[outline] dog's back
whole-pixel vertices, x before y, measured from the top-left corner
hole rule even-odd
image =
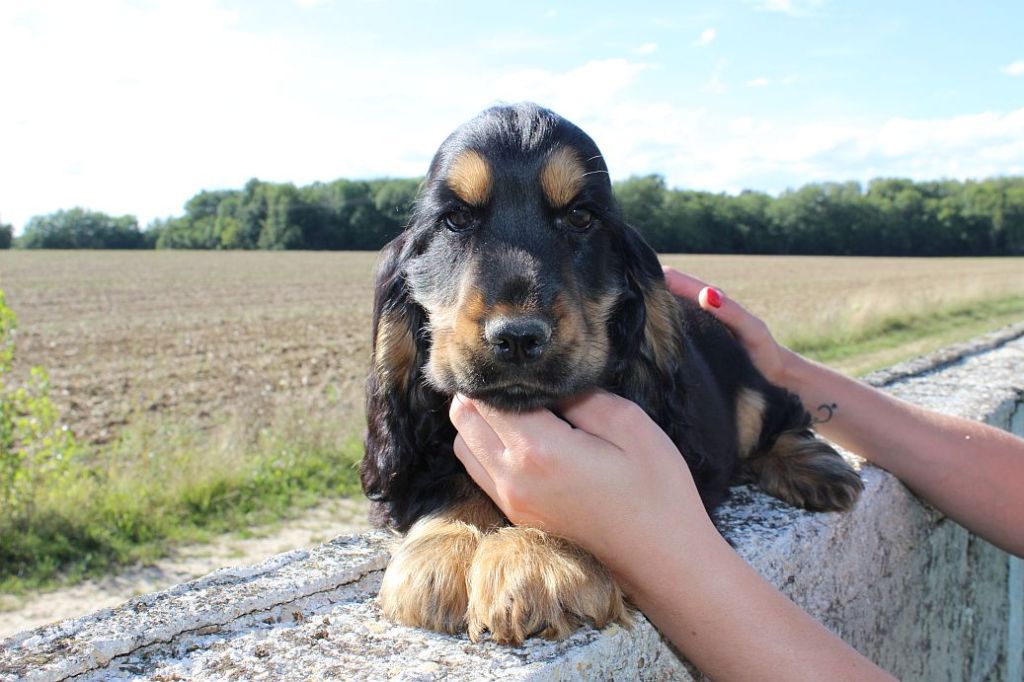
[[[863,487],[860,477],[828,443],[816,437],[812,429],[812,418],[797,395],[769,382],[754,366],[747,352],[721,322],[690,299],[677,299],[682,340],[680,362],[690,367],[683,371],[691,377],[684,390],[688,396],[686,426],[679,428],[670,423],[661,424],[686,457],[686,447],[695,447],[716,453],[735,452],[735,458],[725,485],[741,481],[754,482],[767,492],[794,505],[814,511],[843,511],[853,506]],[[722,500],[703,493],[709,511]]]

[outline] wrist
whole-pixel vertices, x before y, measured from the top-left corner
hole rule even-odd
[[[617,551],[599,557],[612,572],[625,592],[636,605],[646,612],[669,592],[679,592],[681,587],[697,585],[707,578],[707,571],[715,572],[712,567],[736,555],[709,520],[704,521],[682,522],[666,532],[650,533],[635,537],[634,547],[619,546]]]
[[[779,349],[780,355],[780,368],[777,376],[772,378],[773,382],[800,396],[806,387],[805,379],[810,362],[799,354],[785,347],[780,345]]]

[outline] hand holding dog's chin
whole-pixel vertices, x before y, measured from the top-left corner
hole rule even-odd
[[[574,541],[602,560],[628,589],[641,577],[637,572],[640,565],[653,559],[652,549],[667,545],[692,547],[697,561],[700,544],[719,537],[707,515],[685,462],[665,433],[637,405],[606,392],[595,392],[563,406],[564,421],[548,410],[512,415],[460,396],[452,402],[451,419],[459,431],[454,450],[468,471],[513,523],[531,525]]]

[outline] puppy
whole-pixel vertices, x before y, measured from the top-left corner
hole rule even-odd
[[[620,216],[601,152],[582,130],[554,113],[531,103],[490,108],[452,133],[434,156],[408,228],[383,250],[376,275],[372,368],[367,387],[368,432],[361,474],[363,489],[376,504],[376,521],[406,534],[385,574],[379,600],[385,614],[398,622],[453,634],[466,629],[475,641],[487,630],[495,641],[516,644],[532,635],[562,639],[582,623],[629,622],[621,593],[604,566],[578,546],[535,529],[513,527],[470,479],[453,453],[454,430],[448,419],[448,404],[456,391],[509,412],[556,406],[567,398],[600,387],[636,402],[663,428],[683,454],[709,513],[725,499],[730,483],[742,478],[789,503],[812,510],[848,510],[863,488],[858,474],[810,430],[811,418],[795,395],[766,381],[728,330],[692,302],[669,294],[656,254]]]

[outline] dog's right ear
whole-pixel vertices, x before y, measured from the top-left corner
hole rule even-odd
[[[395,487],[403,487],[403,478],[408,467],[402,464],[413,444],[404,442],[411,425],[407,423],[411,418],[418,376],[425,361],[425,355],[417,336],[423,325],[423,313],[410,298],[403,266],[407,257],[404,233],[391,242],[382,250],[375,277],[372,366],[367,384],[366,411],[368,426],[364,455],[360,469],[363,490],[372,501],[390,502]]]
[[[455,431],[448,417],[450,398],[433,389],[425,379],[425,367],[431,350],[426,311],[412,297],[405,268],[421,247],[408,230],[383,249],[377,270],[374,301],[372,366],[367,384],[366,413],[368,426],[360,472],[364,492],[375,504],[370,516],[379,525],[389,524],[403,533],[418,518],[434,509],[448,497],[443,481],[464,471],[453,451]]]

